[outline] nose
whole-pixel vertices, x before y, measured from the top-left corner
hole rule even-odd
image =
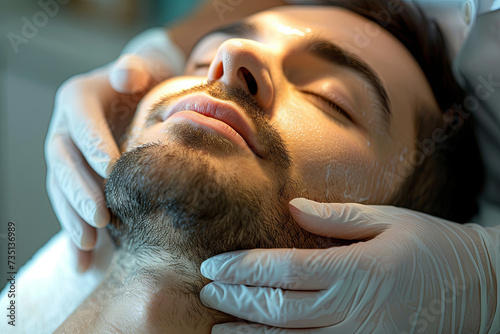
[[[221,44],[216,55],[209,68],[208,80],[219,81],[231,87],[241,88],[253,96],[264,110],[268,110],[271,106],[273,101],[274,91],[270,68],[270,63],[266,58],[266,53],[265,46],[257,42],[243,39],[230,39]]]

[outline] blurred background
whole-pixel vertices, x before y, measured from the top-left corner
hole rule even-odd
[[[0,275],[2,289],[5,281],[7,250],[6,230],[9,220],[16,223],[16,264],[17,270],[44,244],[59,230],[60,226],[52,210],[45,188],[46,169],[43,149],[44,141],[53,108],[56,89],[70,76],[90,70],[116,59],[127,41],[146,28],[165,25],[187,14],[198,0],[0,0],[0,216]],[[23,27],[27,22],[34,23],[37,30],[22,43],[14,47],[7,36],[11,33],[23,37]]]

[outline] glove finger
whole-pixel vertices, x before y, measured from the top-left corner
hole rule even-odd
[[[201,273],[207,278],[221,283],[240,284],[258,286],[264,286],[289,289],[316,290],[324,289],[328,287],[330,283],[322,283],[318,282],[319,276],[315,276],[312,264],[322,258],[321,254],[325,250],[283,249],[256,249],[247,251],[245,250],[221,254],[213,257],[203,262],[201,266]]]
[[[55,135],[51,140],[50,150],[48,153],[51,164],[50,169],[56,180],[59,188],[78,214],[84,220],[93,226],[98,227],[104,227],[110,220],[110,216],[109,211],[106,207],[103,192],[103,187],[99,181],[99,176],[93,172],[84,160],[82,156],[68,135]]]
[[[335,282],[357,272],[365,273],[380,265],[379,258],[385,258],[385,252],[378,250],[380,244],[374,239],[367,242],[325,249],[257,249],[246,251],[237,251],[218,255],[204,261],[201,266],[201,273],[207,278],[221,283],[240,284],[256,286],[262,286],[298,290],[317,290],[328,289]]]
[[[227,323],[215,325],[212,327],[211,334],[249,334],[266,333],[264,334],[273,333],[287,333],[285,328],[283,332],[272,331],[277,328],[262,325],[242,322],[236,322],[232,323]]]
[[[74,253],[76,254],[77,268],[76,267],[77,272],[82,273],[83,273],[88,270],[92,261],[92,256],[93,252],[91,251],[84,251],[77,248],[73,243],[71,248],[72,248]]]
[[[350,295],[346,294],[347,288],[342,281],[326,290],[310,292],[306,291],[292,291],[270,288],[252,287],[241,285],[210,283],[203,288],[200,293],[200,298],[205,306],[216,309],[242,319],[270,326],[290,328],[304,328],[328,326],[340,322],[344,316],[345,305],[353,302],[348,299]]]
[[[114,90],[121,93],[128,94],[133,94],[147,89],[149,84],[152,79],[149,72],[145,61],[139,56],[131,54],[124,54],[117,61],[112,64],[109,74],[109,81]]]
[[[65,232],[69,234],[75,246],[82,250],[90,250],[94,248],[96,243],[96,229],[85,223],[66,200],[56,181],[52,173],[49,173],[47,180],[47,191],[55,212],[56,216]]]
[[[103,73],[99,72],[94,75],[101,76],[100,81],[105,81],[105,83],[97,83],[97,77],[92,83],[91,87],[82,80],[75,79],[58,93],[58,98],[56,102],[56,109],[60,108],[64,118],[64,123],[66,126],[65,133],[69,133],[73,141],[85,158],[91,167],[104,179],[107,175],[107,167],[120,156],[119,150],[107,120],[105,112],[103,108],[110,106],[111,112],[116,114],[121,113],[119,116],[113,115],[122,119],[131,117],[133,114],[132,108],[119,108],[120,96],[112,97],[117,94],[109,84],[107,76],[108,71],[103,71]]]
[[[270,334],[268,333],[277,334],[334,334],[357,333],[378,333],[376,334],[389,333],[387,328],[383,323],[373,330],[371,324],[366,324],[367,327],[355,320],[349,324],[342,322],[339,326],[335,325],[334,326],[298,329],[283,328],[275,327],[252,323],[240,322],[226,323],[214,325],[211,332],[213,334]]]
[[[212,334],[332,334],[331,328],[327,327],[320,328],[306,329],[291,329],[274,327],[257,324],[241,322],[236,323],[229,323],[219,324],[212,327]]]
[[[345,204],[341,203],[320,203],[302,198],[298,198],[291,200],[289,205],[291,214],[300,226],[313,233],[329,237],[341,239],[358,240],[369,238],[373,238],[386,230],[390,225],[390,221],[394,220],[394,217],[390,218],[388,214],[386,214],[376,207],[350,203]]]

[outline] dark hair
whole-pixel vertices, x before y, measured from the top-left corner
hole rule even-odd
[[[420,66],[428,81],[442,114],[441,116],[424,106],[417,106],[415,122],[416,126],[417,140],[406,164],[408,168],[396,172],[395,176],[404,178],[402,185],[390,202],[391,204],[427,213],[461,223],[469,220],[478,210],[477,197],[483,186],[484,180],[483,166],[475,135],[473,118],[462,104],[466,95],[455,79],[447,52],[445,40],[436,22],[428,19],[418,6],[397,0],[307,0],[300,3],[304,5],[332,5],[349,10],[381,26],[399,40],[413,56]]]

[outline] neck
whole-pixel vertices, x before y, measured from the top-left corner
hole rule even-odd
[[[199,291],[209,281],[204,279],[199,271],[199,264],[168,254],[163,250],[153,249],[143,250],[139,253],[128,253],[120,249],[115,252],[107,274],[99,286],[59,328],[55,333],[99,333],[103,332],[152,333],[210,333],[212,326],[216,323],[234,320],[233,318],[205,307],[199,300]]]

